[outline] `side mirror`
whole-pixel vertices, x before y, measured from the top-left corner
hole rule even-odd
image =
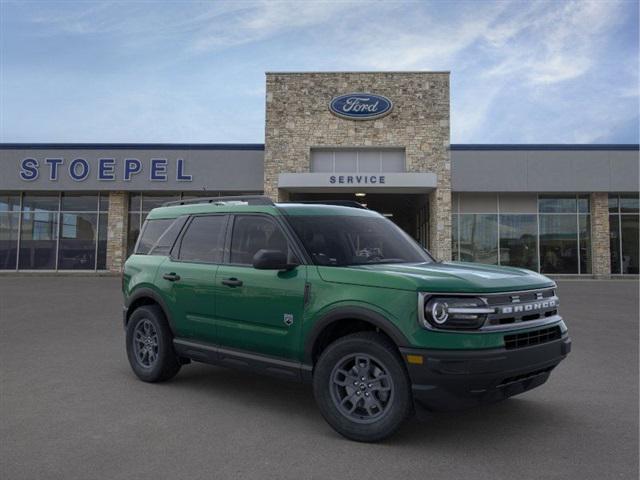
[[[298,264],[291,264],[287,262],[287,256],[284,252],[277,250],[260,249],[253,257],[253,267],[262,270],[290,270],[296,267]]]

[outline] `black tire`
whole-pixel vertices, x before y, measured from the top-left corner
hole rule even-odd
[[[373,332],[360,332],[343,337],[330,344],[324,351],[317,362],[314,371],[313,382],[314,394],[321,413],[327,422],[339,433],[349,439],[364,442],[376,442],[391,436],[413,413],[413,404],[409,379],[406,370],[394,345],[386,336]]]
[[[146,382],[160,382],[168,380],[175,376],[181,368],[181,364],[174,350],[172,341],[173,337],[166,319],[160,307],[156,305],[146,305],[138,308],[132,313],[127,324],[126,335],[126,344],[127,356],[132,369],[138,378]]]

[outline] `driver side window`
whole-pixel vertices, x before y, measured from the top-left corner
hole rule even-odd
[[[264,216],[248,215],[236,215],[233,226],[230,253],[230,264],[252,265],[254,256],[260,249],[277,250],[284,252],[291,261],[293,256],[284,232],[281,229],[274,221]]]

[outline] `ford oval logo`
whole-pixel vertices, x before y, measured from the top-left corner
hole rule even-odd
[[[334,97],[330,102],[329,107],[331,112],[339,117],[356,120],[367,120],[379,118],[389,113],[393,107],[391,100],[384,96],[367,93],[350,93]]]

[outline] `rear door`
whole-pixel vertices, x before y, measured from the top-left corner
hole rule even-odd
[[[270,216],[255,214],[235,214],[232,220],[231,234],[226,262],[218,268],[216,279],[216,313],[218,344],[257,353],[291,359],[296,359],[303,317],[306,274],[306,265],[299,265],[290,271],[259,270],[252,267],[252,258],[259,249],[281,250],[288,255],[290,263],[300,263],[290,238],[280,223]]]
[[[196,339],[216,344],[215,311],[216,294],[215,285],[216,273],[223,258],[224,242],[228,220],[228,216],[224,214],[191,216],[182,235],[172,249],[171,256],[160,266],[158,274],[158,283],[163,289],[172,314],[173,323],[178,337]]]

